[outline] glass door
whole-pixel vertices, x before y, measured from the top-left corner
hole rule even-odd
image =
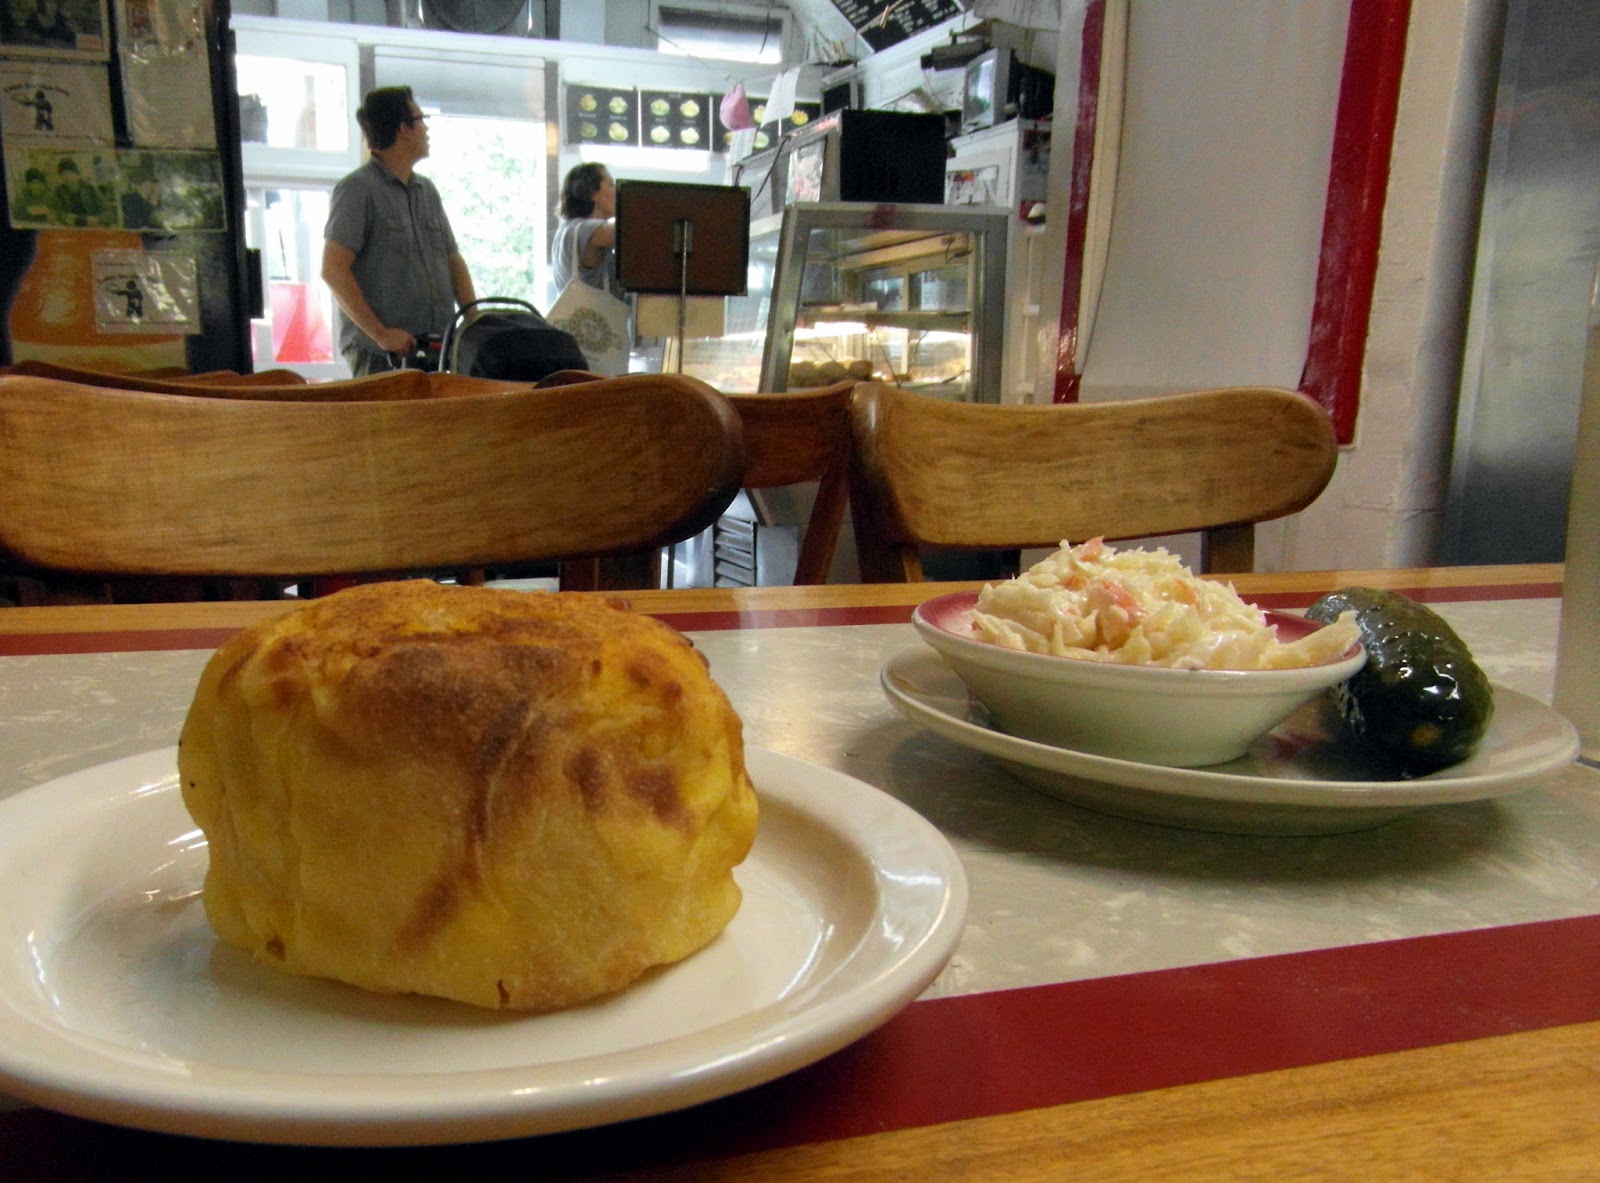
[[[265,287],[264,318],[253,323],[254,369],[288,368],[314,381],[348,376],[348,368],[338,353],[331,293],[320,278],[322,246],[321,228],[326,223],[330,188],[247,187],[246,245],[260,252]]]
[[[334,28],[312,32],[281,29],[237,29],[235,59],[246,192],[246,244],[261,253],[264,316],[252,324],[254,369],[287,368],[315,381],[348,376],[349,370],[338,351],[332,296],[320,277],[323,233],[332,185],[360,163],[363,148],[352,115],[358,103],[359,63],[355,38]]]

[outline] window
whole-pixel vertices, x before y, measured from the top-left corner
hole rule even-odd
[[[773,6],[698,5],[691,0],[670,4],[658,3],[655,8],[655,27],[658,51],[666,54],[775,64],[780,62],[784,27],[784,11]]]
[[[242,132],[246,142],[264,144],[270,147],[344,153],[350,148],[350,123],[347,70],[343,65],[240,53],[234,58],[241,104]]]
[[[420,167],[438,188],[460,250],[470,270],[478,297],[518,297],[545,309],[546,282],[545,127],[543,121],[440,115],[430,118],[432,154]]]
[[[353,115],[358,102],[358,48],[351,36],[331,30],[303,35],[249,26],[235,29],[237,45],[235,64],[242,144],[242,162],[246,176],[279,180],[335,180],[361,163],[362,146]]]

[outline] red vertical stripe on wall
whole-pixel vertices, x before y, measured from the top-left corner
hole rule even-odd
[[[1088,219],[1088,209],[1098,111],[1104,31],[1104,0],[1089,0],[1084,14],[1076,124],[1072,151],[1071,174],[1065,238],[1065,262],[1055,367],[1054,402],[1077,402],[1080,377],[1077,365],[1079,314]]]
[[[1341,444],[1353,440],[1378,256],[1411,0],[1352,0],[1335,125],[1310,336],[1300,388],[1328,410]],[[1053,401],[1077,402],[1079,387],[1079,313],[1104,32],[1104,0],[1090,0],[1084,19],[1081,69],[1065,241],[1065,260]]]
[[[1336,121],[1308,354],[1299,388],[1328,410],[1340,443],[1352,442],[1358,410],[1361,378],[1382,229],[1382,224],[1411,0],[1352,0]]]

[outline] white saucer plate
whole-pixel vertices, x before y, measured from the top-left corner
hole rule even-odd
[[[608,999],[551,1015],[516,1015],[412,996],[388,997],[262,967],[214,939],[200,905],[207,846],[181,804],[172,749],[130,757],[32,788],[0,804],[0,1092],[80,1116],[154,1130],[215,1138],[322,1145],[434,1144],[514,1137],[585,1127],[684,1107],[762,1083],[819,1059],[878,1027],[922,991],[949,959],[962,932],[968,890],[959,859],[937,829],[895,799],[842,773],[754,747],[746,756],[763,807],[758,840],[737,875],[746,896],[735,921],[706,949]]]
[[[994,757],[1017,778],[1047,794],[1104,813],[1183,828],[1230,833],[1292,835],[1334,833],[1368,828],[1427,806],[1481,800],[1523,791],[1576,759],[1579,739],[1570,721],[1537,700],[1502,687],[1495,687],[1496,712],[1483,742],[1468,761],[1428,776],[1404,780],[1380,779],[1345,746],[1330,739],[1317,704],[1308,705],[1256,743],[1240,759],[1201,768],[1174,768],[1084,753],[1015,737],[992,729],[983,708],[971,699],[964,683],[937,654],[921,646],[900,652],[883,666],[879,680],[889,700],[905,717],[944,737]]]

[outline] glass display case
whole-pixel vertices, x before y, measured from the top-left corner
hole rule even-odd
[[[783,215],[761,373],[761,390],[784,390],[826,385],[847,378],[871,378],[955,401],[1000,401],[1001,335],[1008,213],[1001,208],[826,202],[793,204]]]
[[[727,299],[723,336],[685,341],[683,371],[727,392],[800,389],[854,377],[889,381],[936,396],[965,401],[999,401],[1007,212],[995,207],[803,202],[751,224],[748,294]]]

